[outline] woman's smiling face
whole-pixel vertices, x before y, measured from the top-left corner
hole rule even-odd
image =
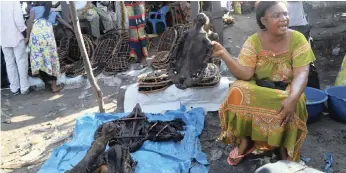
[[[282,2],[279,2],[271,7],[267,10],[265,16],[261,18],[262,23],[266,26],[266,30],[271,33],[275,35],[282,35],[286,34],[287,29],[288,31],[289,18],[287,10],[286,4]]]

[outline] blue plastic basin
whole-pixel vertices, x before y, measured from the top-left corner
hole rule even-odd
[[[338,120],[342,121],[346,121],[346,86],[333,86],[326,89],[325,92],[328,96],[329,98],[328,103],[328,107],[330,112],[330,116],[335,119]]]
[[[306,103],[308,114],[308,123],[314,122],[314,121],[318,120],[325,107],[324,104],[324,102],[326,102],[328,98],[326,94],[321,90],[309,87],[306,87],[305,92],[306,97],[307,101]]]

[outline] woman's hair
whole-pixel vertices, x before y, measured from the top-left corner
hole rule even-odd
[[[261,17],[264,17],[265,14],[268,9],[273,6],[282,1],[260,1],[256,3],[256,16],[257,24],[259,25],[260,29],[265,29],[265,27],[262,23],[261,21]]]
[[[43,1],[39,4],[41,4],[41,6],[43,6],[45,10],[43,16],[43,18],[48,19],[48,17],[49,17],[52,6],[52,1]]]

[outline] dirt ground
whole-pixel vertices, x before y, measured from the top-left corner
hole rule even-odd
[[[0,172],[25,173],[32,173],[36,172],[47,158],[54,148],[71,139],[72,134],[76,118],[87,112],[96,112],[98,109],[95,97],[92,94],[92,90],[84,85],[82,87],[73,89],[64,89],[61,93],[53,95],[49,92],[44,90],[36,91],[27,95],[11,96],[7,90],[2,90],[1,95],[1,104],[2,108],[1,119],[1,165],[14,166],[21,163],[30,161],[34,158],[40,158],[38,162],[25,165],[19,169],[2,169]],[[346,163],[346,151],[343,149],[346,144],[346,128],[345,124],[333,120],[324,115],[320,121],[308,125],[309,132],[306,140],[302,148],[302,155],[312,159],[306,164],[322,171],[325,164],[323,158],[324,153],[330,152],[334,158],[333,166],[332,167],[335,173],[342,173],[346,172],[346,165],[341,163]],[[228,172],[247,173],[252,172],[257,168],[265,163],[272,161],[271,155],[267,155],[253,156],[244,160],[239,166],[231,167],[226,163],[226,158],[232,147],[216,141],[220,131],[219,124],[219,119],[216,112],[209,112],[206,116],[205,127],[201,137],[202,146],[210,161],[210,172],[224,173]],[[225,27],[224,34],[224,45],[231,47],[232,55],[237,55],[242,45],[248,36],[258,31],[255,19],[254,13],[240,16],[236,16],[235,25],[231,27]],[[135,81],[134,76],[117,75],[112,85],[99,81],[103,94],[107,112],[122,112],[123,108],[124,92],[127,86]],[[323,88],[334,83],[340,64],[342,60],[342,56],[331,56],[322,50],[314,50],[317,58],[316,65],[319,71],[321,84]]]

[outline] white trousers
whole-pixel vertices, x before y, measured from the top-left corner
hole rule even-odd
[[[26,46],[24,40],[21,40],[17,46],[15,47],[2,47],[3,52],[6,65],[7,74],[9,79],[10,85],[10,90],[13,92],[17,92],[19,88],[21,92],[22,93],[26,92],[29,89],[30,85],[28,79],[28,54],[26,51]]]

